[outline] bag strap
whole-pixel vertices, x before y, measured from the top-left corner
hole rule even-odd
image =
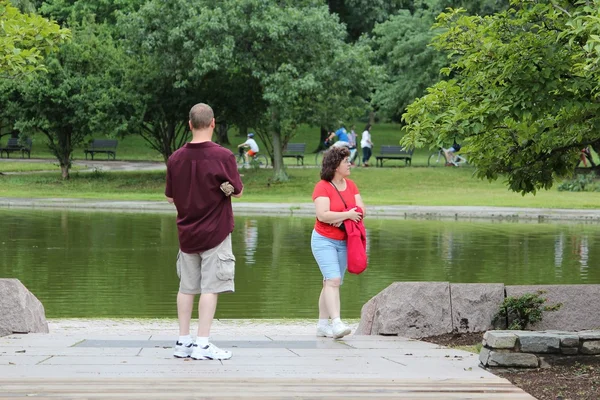
[[[344,205],[344,208],[348,208],[341,194],[334,183],[330,181],[329,183],[332,185],[340,197],[340,198],[342,201]]]

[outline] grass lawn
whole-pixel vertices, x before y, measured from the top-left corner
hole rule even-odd
[[[509,191],[501,180],[492,183],[472,178],[473,168],[413,168],[354,168],[351,177],[357,184],[367,205],[440,205],[537,207],[552,208],[597,208],[600,194],[591,192],[560,192],[555,189],[524,196]],[[0,175],[0,196],[41,198],[53,197],[128,200],[163,200],[165,172],[102,172],[84,173],[74,172],[70,181],[62,181],[60,174]],[[243,180],[245,185],[244,198],[235,201],[251,202],[300,203],[310,203],[313,188],[319,173],[318,168],[289,168],[290,181],[284,184],[271,183],[272,170],[245,170]]]

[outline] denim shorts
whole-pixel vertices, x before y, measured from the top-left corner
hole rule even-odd
[[[325,280],[340,278],[342,283],[347,267],[347,246],[345,240],[337,240],[328,238],[319,234],[314,229],[311,238],[311,247],[313,255]]]

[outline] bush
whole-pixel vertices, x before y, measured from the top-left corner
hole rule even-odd
[[[578,174],[575,178],[567,181],[562,182],[558,187],[558,191],[562,191],[581,192],[585,191],[590,192],[596,192],[600,191],[600,185],[594,180],[595,174]]]
[[[541,297],[545,292],[541,290],[534,293],[525,294],[519,297],[508,297],[504,299],[495,318],[507,318],[507,325],[509,330],[524,330],[530,325],[542,320],[542,315],[543,311],[557,311],[562,305],[562,303],[558,303],[551,306],[543,306],[547,299]]]

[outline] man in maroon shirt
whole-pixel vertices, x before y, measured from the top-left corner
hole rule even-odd
[[[218,293],[234,292],[234,276],[235,258],[232,252],[231,238],[234,222],[230,195],[241,198],[243,187],[235,158],[231,151],[210,141],[216,124],[211,106],[201,103],[191,108],[189,115],[189,125],[193,135],[192,141],[173,153],[167,162],[166,197],[177,208],[177,221],[180,250],[177,257],[177,271],[180,281],[177,303],[180,337],[176,344],[174,356],[179,358],[190,357],[197,360],[212,359],[229,359],[232,355],[230,351],[223,350],[209,342],[210,330],[216,309]],[[190,336],[190,322],[196,293],[200,294],[198,332],[195,343]]]

